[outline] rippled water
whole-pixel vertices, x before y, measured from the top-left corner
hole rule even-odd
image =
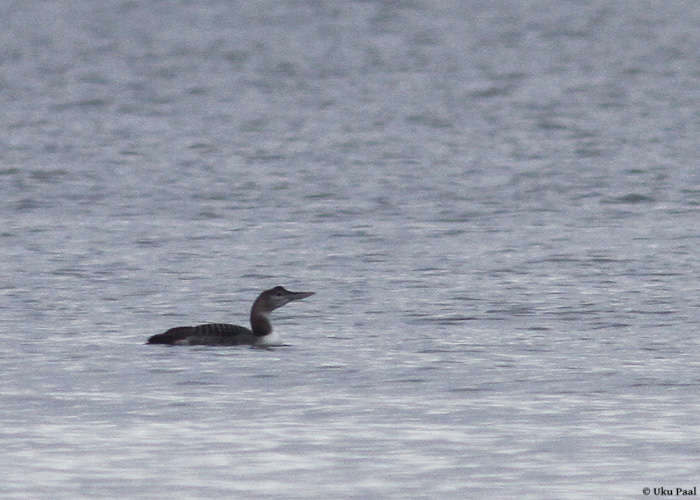
[[[700,87],[700,10],[693,1],[646,2],[450,1],[254,2],[76,1],[6,2],[0,4],[0,197],[0,297],[0,429],[2,498],[262,498],[510,498],[531,499],[638,498],[644,487],[694,487],[700,477],[698,302],[700,202],[698,91]],[[318,294],[276,312],[273,323],[287,345],[273,349],[144,346],[145,338],[173,326],[211,321],[243,323],[256,293],[277,284]]]

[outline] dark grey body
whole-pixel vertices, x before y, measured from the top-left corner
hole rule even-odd
[[[148,339],[147,344],[191,345],[214,345],[218,346],[239,345],[255,345],[262,337],[255,336],[250,329],[236,325],[220,323],[213,323],[194,326],[176,327],[160,334],[154,335]]]
[[[311,296],[315,292],[290,292],[279,285],[260,294],[254,302],[250,313],[251,329],[242,326],[220,323],[203,324],[195,326],[185,326],[172,328],[163,333],[151,336],[146,343],[151,344],[184,345],[211,345],[220,346],[243,345],[254,345],[263,344],[272,332],[272,328],[269,318],[270,313],[276,309],[292,301],[299,300]]]

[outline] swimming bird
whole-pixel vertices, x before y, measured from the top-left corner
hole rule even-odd
[[[211,345],[220,346],[243,345],[264,345],[272,332],[272,327],[269,319],[270,313],[292,301],[303,299],[315,294],[315,292],[291,292],[281,286],[277,286],[261,293],[253,303],[250,314],[251,329],[241,326],[222,323],[214,323],[172,328],[163,333],[154,335],[148,339],[147,344],[194,345]]]

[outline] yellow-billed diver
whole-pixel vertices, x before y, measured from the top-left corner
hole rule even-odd
[[[269,318],[270,313],[292,301],[303,299],[312,295],[316,292],[290,292],[281,286],[277,286],[261,293],[253,303],[250,314],[250,321],[252,330],[242,326],[222,323],[215,323],[171,328],[166,332],[151,336],[146,343],[151,344],[188,345],[211,345],[220,346],[243,345],[263,345],[272,332],[272,328]]]

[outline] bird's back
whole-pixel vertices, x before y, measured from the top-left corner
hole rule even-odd
[[[251,345],[256,344],[258,339],[250,329],[236,325],[221,323],[213,323],[194,326],[176,327],[160,334],[154,335],[148,339],[147,344],[193,345],[215,345],[220,346],[250,344]]]

